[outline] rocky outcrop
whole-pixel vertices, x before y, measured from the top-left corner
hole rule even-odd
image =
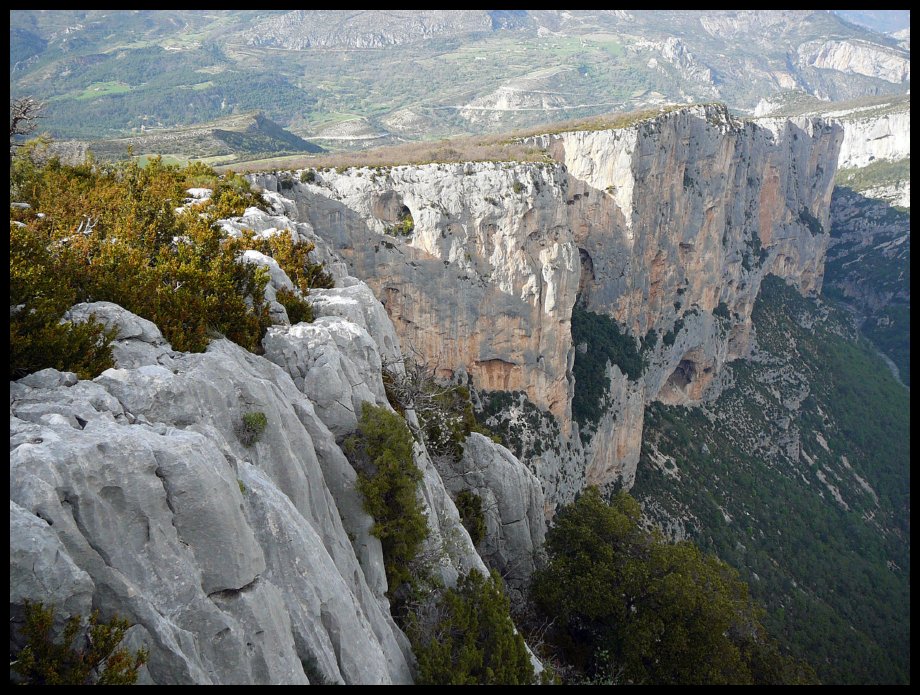
[[[681,108],[613,130],[570,132],[533,138],[526,143],[550,153],[556,163],[494,163],[440,164],[318,173],[314,183],[292,187],[299,220],[306,222],[347,262],[351,273],[366,280],[383,303],[405,345],[420,351],[445,377],[462,368],[478,390],[520,392],[559,421],[561,442],[576,449],[571,414],[573,349],[570,324],[572,308],[579,293],[589,309],[612,317],[636,338],[661,337],[646,358],[649,366],[638,382],[613,378],[610,417],[601,424],[580,463],[590,482],[630,481],[638,459],[644,404],[657,398],[669,403],[696,403],[719,383],[715,378],[723,362],[745,354],[749,346],[750,314],[763,275],[775,272],[808,293],[820,290],[827,239],[828,207],[842,130],[819,119],[736,121],[720,106]],[[580,484],[556,486],[540,474],[549,501],[572,499]],[[414,222],[407,237],[394,231],[407,214]],[[279,187],[268,175],[258,179],[269,191]],[[532,471],[546,466],[531,459]]]
[[[883,160],[895,161],[910,157],[910,105],[909,100],[903,108],[876,116],[870,113],[863,116],[856,112],[839,117],[844,130],[844,138],[840,153],[839,168],[856,168],[866,166],[874,161]]]
[[[910,83],[910,54],[899,49],[886,48],[879,44],[851,39],[843,41],[836,40],[808,42],[799,47],[798,51],[800,63],[812,67],[839,71],[844,73],[878,78],[895,84]]]
[[[708,85],[713,83],[711,69],[699,63],[681,39],[671,36],[663,42],[661,50],[662,57],[676,68],[678,72],[684,79],[698,82]]]
[[[903,96],[894,96],[838,103],[806,102],[805,115],[820,118],[841,125],[844,135],[838,161],[838,170],[850,170],[876,165],[876,170],[865,175],[849,171],[838,177],[838,184],[858,191],[867,197],[882,200],[892,205],[910,208],[910,183],[908,167],[894,167],[879,170],[878,166],[889,162],[893,163],[910,158],[910,94]],[[784,95],[775,104],[764,99],[755,111],[768,114],[796,108],[794,102],[804,100],[801,92]],[[788,99],[792,104],[784,104]]]
[[[498,570],[508,584],[515,588],[526,585],[535,568],[545,535],[544,496],[540,481],[509,450],[478,433],[471,433],[463,444],[463,454],[459,462],[445,457],[434,460],[448,490],[455,495],[462,491],[473,492],[480,498],[486,524],[486,535],[480,548],[482,556],[490,566]]]
[[[50,529],[78,572],[65,561],[56,572],[74,578],[47,586],[47,578],[35,576],[49,563],[15,564],[22,581],[10,593],[67,607],[89,591],[95,608],[129,617],[139,640],[152,648],[148,674],[155,683],[306,682],[302,662],[311,662],[330,680],[350,682],[409,682],[405,639],[389,617],[379,542],[369,535],[371,520],[352,499],[336,500],[336,486],[355,475],[310,402],[281,369],[223,339],[198,356],[165,351],[145,364],[136,365],[139,349],[128,352],[135,364],[120,364],[90,383],[48,369],[11,385],[11,499],[21,526]],[[264,412],[269,423],[259,442],[248,448],[234,434],[244,412]],[[121,336],[148,324],[122,311]],[[147,330],[129,339],[164,346],[160,332]],[[114,316],[110,306],[84,308],[104,320]]]
[[[296,386],[311,399],[321,420],[338,437],[354,432],[363,402],[381,405],[387,404],[382,381],[380,357],[375,342],[363,328],[345,319],[331,316],[318,318],[314,323],[301,323],[292,327],[273,327],[268,330],[263,342],[266,357],[284,368],[292,377]]]
[[[534,402],[565,420],[569,401],[566,357],[570,341],[568,327],[579,276],[577,248],[567,231],[564,190],[567,184],[559,167],[518,166],[496,163],[396,167],[378,176],[372,169],[341,175],[329,171],[318,175],[319,185],[297,185],[294,194],[302,218],[347,262],[351,273],[366,280],[384,305],[405,346],[426,356],[446,376],[462,365],[473,375],[477,387],[492,390],[525,390]],[[411,238],[398,238],[387,233],[407,211],[415,225]],[[529,368],[540,361],[540,369]]]
[[[16,640],[26,600],[54,604],[60,617],[99,609],[105,617],[118,613],[132,623],[127,646],[150,648],[150,659],[141,680],[156,683],[308,683],[308,675],[344,683],[409,683],[412,659],[408,641],[390,617],[381,547],[356,487],[356,474],[336,441],[353,432],[362,401],[387,406],[380,366],[401,361],[399,342],[385,312],[364,283],[344,276],[338,288],[316,292],[316,323],[274,326],[264,338],[265,357],[256,356],[225,340],[215,340],[204,354],[174,353],[155,325],[111,303],[79,304],[68,313],[69,321],[96,319],[115,331],[115,365],[91,382],[49,368],[10,384],[11,639]],[[430,528],[422,561],[445,586],[472,569],[487,572],[423,443],[417,443],[414,457],[423,474],[420,496]],[[519,510],[533,521],[533,533],[504,533],[500,558],[532,553],[544,530],[539,485],[531,476],[527,495],[537,512],[521,502]],[[505,481],[508,467],[524,469],[510,454],[497,458],[490,448],[473,466]],[[237,436],[245,413],[262,412],[268,425],[253,443]],[[501,488],[501,500],[513,493]]]

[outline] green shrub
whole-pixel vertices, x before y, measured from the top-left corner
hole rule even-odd
[[[428,535],[428,523],[418,498],[418,485],[423,475],[415,464],[413,454],[413,438],[404,420],[387,409],[364,402],[356,433],[345,441],[344,450],[358,471],[358,489],[363,496],[365,509],[374,519],[373,534],[381,540],[390,598],[397,599],[396,612],[400,609],[398,597],[402,595],[404,585],[413,585],[416,580],[411,566]]]
[[[512,189],[515,194],[520,194],[525,188],[523,184],[519,181],[515,180],[512,185]]]
[[[385,233],[391,236],[399,236],[408,237],[414,232],[414,220],[411,213],[408,209],[405,209],[399,218],[396,224],[385,229]]]
[[[555,624],[552,638],[581,673],[592,678],[605,678],[618,671],[627,682],[657,684],[715,684],[814,680],[814,673],[805,665],[782,657],[760,623],[764,611],[749,598],[747,585],[739,579],[736,571],[713,555],[705,555],[690,542],[670,544],[639,526],[641,511],[637,502],[625,493],[618,494],[608,506],[596,488],[587,488],[578,500],[560,511],[545,541],[549,564],[534,576],[533,593],[536,603]]]
[[[276,299],[285,309],[291,324],[296,324],[302,322],[312,322],[314,319],[312,305],[307,301],[293,292],[284,288],[280,288],[276,294]]]
[[[175,204],[184,199],[188,178],[198,181],[210,170],[197,163],[185,170],[163,164],[156,157],[143,169],[136,164],[64,166],[54,159],[39,166],[26,157],[17,157],[11,170],[11,195],[31,207],[18,213],[10,235],[11,279],[11,307],[23,305],[18,321],[42,320],[42,326],[14,324],[11,331],[11,352],[25,353],[20,341],[44,331],[54,333],[54,326],[68,306],[81,301],[112,301],[157,324],[176,350],[201,351],[208,345],[209,336],[219,332],[251,351],[261,351],[261,337],[271,320],[262,297],[267,276],[258,267],[236,261],[244,247],[241,239],[227,239],[214,223],[220,217],[238,214],[257,201],[243,178],[229,174],[219,181],[209,202],[175,213]]]
[[[312,288],[334,288],[334,280],[325,270],[321,263],[314,263],[308,255],[316,248],[312,243],[297,241],[289,230],[267,237],[256,237],[253,232],[245,230],[243,236],[246,247],[256,250],[273,258],[285,272],[305,297]]]
[[[308,169],[301,172],[300,177],[300,181],[303,183],[314,183],[316,180],[316,171],[312,169]]]
[[[48,367],[77,373],[80,378],[92,378],[113,365],[110,344],[116,334],[93,320],[80,324],[59,321],[65,311],[78,301],[77,291],[65,279],[71,263],[70,249],[49,244],[47,238],[29,225],[10,224],[10,304],[11,310],[9,331],[10,375],[11,380]]]
[[[463,453],[463,443],[471,432],[478,432],[495,440],[495,434],[477,421],[470,398],[470,391],[464,386],[444,386],[437,382],[433,370],[427,365],[412,359],[406,359],[402,371],[384,370],[383,379],[387,397],[394,409],[401,413],[410,408],[415,411],[421,426],[421,432],[430,455],[448,456],[458,460]]]
[[[676,341],[677,336],[684,327],[684,321],[683,317],[679,317],[675,322],[671,329],[668,330],[663,337],[662,341],[665,346],[669,347],[673,345]]]
[[[473,492],[464,490],[458,493],[455,502],[462,524],[469,534],[474,546],[478,546],[486,536],[486,526],[481,497]]]
[[[730,320],[731,314],[727,304],[724,301],[719,303],[717,307],[712,311],[713,316],[726,320]]]
[[[800,209],[799,217],[799,221],[807,227],[812,236],[817,236],[824,233],[824,227],[807,206]]]
[[[424,625],[424,620],[416,619],[409,630],[418,663],[417,683],[436,685],[528,685],[534,682],[534,671],[523,637],[516,632],[510,616],[510,603],[504,592],[501,579],[494,569],[488,579],[475,570],[461,578],[456,589],[448,589],[440,599],[435,612],[441,618],[432,625]]]
[[[289,232],[258,241],[251,231],[236,239],[227,238],[215,223],[220,219],[240,215],[247,207],[265,207],[244,177],[230,172],[220,178],[210,167],[196,162],[183,169],[154,158],[142,169],[135,161],[111,165],[87,164],[67,166],[54,159],[40,165],[31,159],[31,149],[25,146],[11,164],[10,199],[28,204],[28,208],[11,208],[10,246],[11,324],[10,331],[11,377],[53,365],[92,377],[107,366],[107,338],[92,323],[81,329],[57,326],[62,314],[76,302],[111,301],[155,323],[177,351],[204,351],[213,335],[223,335],[252,352],[261,353],[261,339],[271,322],[263,294],[269,276],[258,265],[238,262],[240,254],[250,247],[274,257],[304,295],[312,287],[333,287],[333,280],[318,263],[310,261],[311,243],[299,243]],[[175,212],[191,185],[206,185],[214,189],[210,200]]]
[[[98,612],[94,612],[85,626],[79,614],[67,620],[61,644],[53,641],[52,631],[54,620],[54,608],[26,602],[23,634],[27,645],[14,659],[11,654],[11,671],[17,675],[20,683],[28,685],[130,685],[136,682],[139,669],[147,662],[148,653],[145,648],[132,654],[129,650],[119,647],[129,626],[127,621],[116,617],[106,623],[100,622]]]
[[[249,447],[258,442],[267,426],[267,418],[264,412],[252,411],[244,414],[236,429],[236,434],[239,439],[245,446]]]
[[[30,312],[19,312],[10,318],[10,338],[9,349],[10,379],[15,379],[46,368],[75,372],[80,379],[91,379],[114,365],[111,349],[111,343],[117,333],[117,330],[106,330],[104,325],[92,320],[82,323],[58,322],[39,307]]]

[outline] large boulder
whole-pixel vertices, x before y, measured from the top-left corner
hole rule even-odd
[[[544,496],[539,479],[505,447],[474,431],[464,442],[462,457],[457,461],[444,456],[436,459],[444,483],[454,496],[463,491],[471,491],[480,497],[486,524],[486,536],[478,549],[486,562],[500,572],[508,584],[514,587],[526,585],[536,566],[535,561],[545,538]]]

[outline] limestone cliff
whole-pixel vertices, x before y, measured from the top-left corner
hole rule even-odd
[[[844,128],[844,138],[840,153],[839,168],[863,167],[876,160],[884,160],[895,161],[910,157],[910,104],[909,100],[900,109],[878,114],[853,112],[841,115],[839,119]]]
[[[751,310],[763,276],[774,272],[808,293],[821,289],[830,196],[842,129],[819,119],[737,121],[720,105],[678,109],[613,130],[569,132],[533,138],[527,143],[552,155],[546,162],[441,164],[318,172],[312,184],[294,183],[285,194],[295,201],[299,223],[307,223],[348,265],[350,272],[366,281],[384,304],[403,342],[426,356],[445,376],[468,375],[477,390],[519,392],[558,422],[558,441],[527,461],[543,483],[549,504],[569,499],[586,483],[631,482],[638,459],[644,404],[656,399],[669,403],[695,403],[715,389],[721,364],[748,351]],[[579,294],[587,309],[612,317],[634,337],[661,337],[645,356],[648,367],[637,380],[627,379],[613,366],[607,413],[583,446],[571,414],[575,349],[571,336],[571,313]],[[255,180],[269,190],[281,190],[279,176],[262,174]]]
[[[794,114],[820,118],[841,125],[844,135],[840,150],[838,165],[839,169],[861,168],[881,160],[894,162],[910,157],[910,95],[874,97],[842,102],[824,102],[808,97],[801,92],[786,92],[773,101],[763,99],[754,111],[755,116],[777,116]]]
[[[204,354],[175,353],[155,325],[111,303],[78,304],[67,316],[75,322],[94,316],[118,332],[113,348],[116,365],[90,382],[49,368],[10,384],[10,582],[11,654],[22,648],[18,635],[26,600],[55,605],[61,619],[98,608],[104,617],[119,614],[132,624],[126,646],[151,650],[141,682],[199,684],[308,684],[308,676],[338,683],[411,683],[413,657],[407,639],[391,618],[381,547],[356,487],[356,474],[338,443],[356,428],[356,412],[365,401],[388,407],[381,377],[382,362],[402,353],[393,326],[367,286],[333,266],[340,286],[315,294],[316,323],[274,326],[264,338],[265,357],[253,355],[227,340],[214,340]],[[517,558],[542,540],[544,524],[539,483],[522,496],[502,491],[501,480],[516,481],[529,473],[499,445],[472,443],[464,459],[492,485],[500,500],[486,539],[496,558]],[[424,554],[434,574],[448,587],[470,569],[487,572],[422,441],[413,452],[423,475],[420,496],[430,529]],[[244,415],[257,412],[265,415],[266,428],[255,442],[238,435]],[[266,293],[291,281],[279,268]]]

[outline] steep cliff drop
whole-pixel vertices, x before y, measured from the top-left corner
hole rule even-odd
[[[543,483],[549,507],[570,500],[586,484],[631,486],[640,452],[644,408],[651,401],[690,405],[720,392],[720,368],[726,361],[745,355],[750,347],[751,311],[764,275],[780,275],[806,294],[821,289],[834,171],[844,131],[821,119],[738,121],[721,105],[676,108],[613,130],[576,131],[532,137],[524,143],[547,153],[546,162],[440,164],[318,171],[312,184],[294,183],[288,193],[301,220],[310,222],[316,233],[381,299],[402,340],[438,367],[441,375],[468,378],[480,392],[512,392],[520,410],[535,409],[540,416],[516,419],[520,455]],[[595,420],[573,411],[573,400],[582,387],[573,369],[588,346],[574,344],[571,319],[576,303],[586,311],[613,319],[627,342],[642,350],[639,371],[610,362]],[[279,175],[258,175],[254,180],[268,190],[281,190]],[[397,224],[409,215],[414,223],[409,230]]]

